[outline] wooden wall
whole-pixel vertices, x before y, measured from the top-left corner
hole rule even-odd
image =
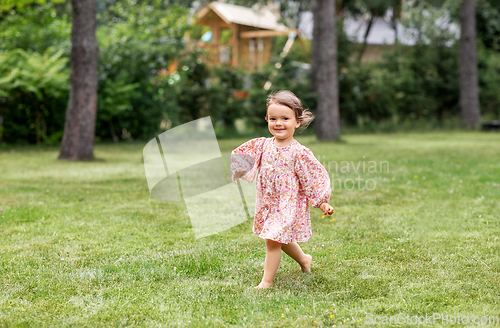
[[[269,62],[271,53],[272,41],[271,37],[266,37],[262,38],[240,38],[238,50],[239,54],[239,60],[240,66],[252,72],[266,63]],[[240,26],[240,32],[250,31],[254,31],[257,29],[250,27],[244,26]]]
[[[212,12],[203,20],[203,24],[209,26],[212,32],[212,40],[202,46],[208,50],[207,64],[211,65],[218,64],[229,56],[229,64],[233,67],[242,67],[249,71],[253,71],[261,67],[266,63],[270,61],[272,42],[272,37],[254,38],[241,38],[239,33],[249,31],[262,30],[253,27],[235,24],[227,25],[219,16]],[[222,30],[228,28],[233,32],[228,42],[223,44],[220,40]]]

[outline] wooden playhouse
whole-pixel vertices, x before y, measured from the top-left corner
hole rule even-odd
[[[215,1],[198,11],[196,24],[209,26],[210,31],[204,35],[203,47],[208,50],[209,56],[208,60],[209,64],[228,64],[232,67],[242,67],[249,71],[254,71],[270,60],[272,41],[272,37],[280,35],[292,35],[297,33],[297,29],[290,29],[279,22],[279,12],[272,12],[269,7],[261,7],[255,6],[251,8]],[[220,37],[224,33],[225,38]]]

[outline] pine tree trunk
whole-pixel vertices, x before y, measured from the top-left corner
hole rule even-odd
[[[314,22],[313,31],[313,39],[311,83],[317,97],[317,103],[315,124],[318,139],[325,140],[334,140],[338,138],[340,133],[339,116],[339,101],[337,71],[337,47],[335,17],[335,0],[313,0],[313,7]]]
[[[64,134],[58,159],[78,160],[93,159],[93,152],[97,103],[97,90],[98,78],[97,74],[98,46],[95,33],[96,29],[96,22],[97,0],[72,0],[73,21],[71,37],[72,41],[71,58],[71,86],[66,116]]]
[[[368,22],[364,37],[362,46],[360,52],[358,56],[358,60],[360,63],[365,52],[367,45],[367,39],[369,34],[371,30],[372,25],[375,18],[373,14],[371,14],[369,22]]]
[[[477,128],[480,122],[480,117],[479,96],[477,70],[476,45],[476,32],[475,9],[475,0],[463,0],[461,5],[460,14],[461,29],[460,44],[460,108],[461,116],[467,128]]]
[[[317,90],[317,73],[318,71],[317,66],[319,61],[318,58],[316,43],[313,41],[311,48],[311,60],[310,83],[310,90],[315,93]],[[315,14],[317,10],[317,2],[313,0],[312,6],[313,16],[313,23],[314,21],[313,29],[313,40],[316,40],[319,39],[318,33],[319,29],[315,27],[317,24],[315,21],[316,19]]]

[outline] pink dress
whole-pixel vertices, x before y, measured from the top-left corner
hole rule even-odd
[[[309,212],[309,201],[313,207],[318,207],[323,203],[327,203],[331,197],[330,179],[326,170],[315,157],[311,150],[301,144],[296,140],[290,145],[283,147],[275,146],[275,137],[269,138],[263,137],[249,140],[231,152],[231,172],[242,171],[247,173],[240,178],[252,182],[259,168],[260,168],[256,183],[256,199],[253,232],[263,239],[270,239],[281,243],[300,242],[306,242],[312,235],[311,222]]]

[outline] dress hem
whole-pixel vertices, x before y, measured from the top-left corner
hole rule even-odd
[[[261,233],[254,232],[258,237],[265,240],[268,239],[272,240],[279,243],[288,244],[294,242],[307,242],[312,236],[303,239],[297,240],[299,239],[293,239],[292,237],[291,241],[287,242],[277,240],[270,238],[266,238],[263,236],[261,236]]]

